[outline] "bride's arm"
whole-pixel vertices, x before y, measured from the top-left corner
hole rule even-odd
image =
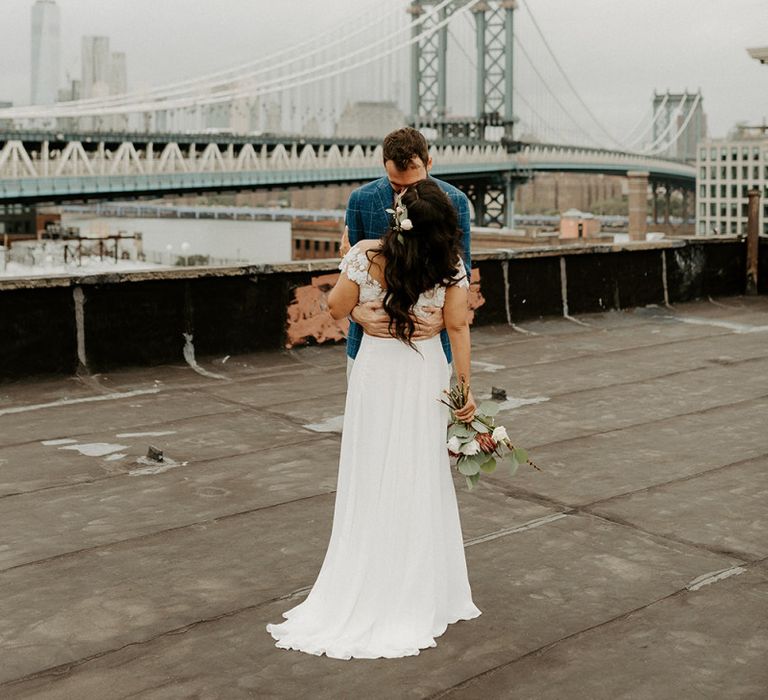
[[[336,284],[329,294],[328,299],[328,305],[331,316],[336,320],[341,319],[349,315],[354,307],[358,304],[359,296],[359,286],[349,278],[345,272],[342,272]]]
[[[445,301],[443,312],[444,321],[448,333],[454,360],[454,367],[458,381],[470,386],[470,369],[471,347],[468,311],[468,291],[466,287],[457,285],[446,288]],[[476,409],[476,404],[470,389],[468,400],[463,409],[455,412],[458,419],[464,421],[471,419]]]

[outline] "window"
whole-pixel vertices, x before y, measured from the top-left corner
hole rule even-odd
[[[748,147],[742,147],[741,151],[741,155],[743,160],[747,160],[749,156],[749,151]]]
[[[732,186],[731,184],[731,198],[737,198],[738,196],[738,189],[737,185],[733,184]]]
[[[748,175],[748,166],[742,166],[741,171],[741,175],[742,179],[747,179]]]
[[[727,192],[726,185],[722,184],[720,187],[720,194],[721,198],[725,198],[727,196]]]
[[[314,243],[313,248],[315,252],[319,252],[320,248],[320,242],[317,240],[315,240]]]
[[[300,250],[301,246],[301,240],[297,238],[294,242],[294,246],[296,250]]]
[[[324,251],[326,252],[330,251],[330,241],[327,241],[327,239],[324,243]]]
[[[701,160],[705,160],[706,158],[706,148],[703,148],[703,147],[699,149],[699,157]]]
[[[304,239],[304,249],[308,251],[310,248],[310,243],[309,239]]]
[[[715,216],[716,216],[717,211],[715,202],[711,202],[710,205],[710,216],[714,217]]]
[[[726,161],[727,159],[727,148],[724,147],[720,149],[720,157],[721,161]]]
[[[706,204],[702,203],[700,205],[700,216],[702,216],[702,217],[706,216],[706,210],[707,212]]]
[[[717,168],[714,166],[710,166],[710,178],[714,180],[717,176]]]
[[[717,190],[716,185],[712,184],[711,186],[710,184],[710,195],[712,198],[716,197],[716,192]]]
[[[731,177],[732,179],[736,179],[738,176],[737,174],[738,170],[736,166],[735,165],[731,167]]]
[[[733,202],[730,206],[730,215],[733,219],[734,218],[738,216],[738,205],[734,203]]]
[[[713,146],[710,150],[710,159],[714,161],[717,157],[717,149]]]
[[[753,160],[759,160],[760,155],[760,151],[759,147],[753,146],[752,151],[752,156]]]
[[[753,173],[752,177],[755,181],[759,179],[759,166],[755,165],[754,167],[753,165]]]
[[[722,179],[726,179],[727,177],[727,168],[726,166],[722,166],[720,172],[720,176]]]
[[[738,226],[736,221],[732,221],[730,226],[730,230],[731,234],[736,234],[738,230]]]

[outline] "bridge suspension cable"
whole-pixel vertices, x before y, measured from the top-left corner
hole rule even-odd
[[[554,126],[538,112],[528,99],[523,95],[513,83],[513,93],[544,126],[546,126],[552,135],[565,141],[558,129]],[[450,28],[449,32],[454,38],[455,42],[463,54],[469,64],[475,71],[477,66],[477,59],[468,53],[458,37],[453,32]],[[463,16],[470,29],[475,31],[468,13]]]
[[[644,152],[650,152],[663,142],[664,140],[674,127],[675,120],[682,114],[688,97],[686,93],[671,115],[669,115],[667,124],[651,144],[641,150]]]
[[[273,73],[281,68],[295,63],[304,62],[341,44],[347,43],[358,35],[369,34],[371,28],[400,12],[401,8],[391,9],[387,15],[371,17],[371,8],[366,8],[364,12],[347,20],[342,27],[336,26],[327,30],[322,34],[282,49],[252,61],[195,78],[167,84],[144,91],[136,91],[119,95],[74,101],[66,104],[90,109],[117,105],[130,104],[136,100],[146,101],[156,96],[159,101],[171,97],[200,92],[242,80],[244,76],[255,77],[267,73]],[[313,46],[317,47],[305,54],[304,49]],[[287,60],[278,60],[287,55],[291,57]],[[349,32],[343,28],[349,24]]]
[[[669,93],[666,93],[662,101],[654,112],[653,108],[651,108],[651,118],[641,133],[636,136],[632,141],[628,141],[627,147],[630,151],[637,145],[642,143],[646,136],[654,127],[669,99]]]
[[[687,128],[699,105],[702,97],[701,93],[699,91],[693,103],[689,109],[686,117],[674,135],[669,141],[658,148],[644,151],[647,155],[653,155],[661,153],[671,148],[678,140],[682,134]],[[688,95],[686,94],[681,101],[681,105],[683,103]],[[669,123],[673,123],[672,118]]]
[[[436,27],[432,27],[390,49],[357,63],[351,62],[350,58],[380,45],[385,44],[414,26],[421,25],[436,12],[450,4],[453,0],[443,0],[440,4],[411,25],[407,25],[356,51],[293,73],[266,81],[257,87],[235,88],[210,94],[211,87],[226,86],[254,79],[267,72],[273,73],[277,68],[307,62],[319,54],[340,43],[348,43],[351,37],[369,33],[370,28],[402,8],[357,27],[353,33],[336,37],[334,42],[324,44],[309,54],[255,71],[242,72],[243,66],[218,72],[227,75],[236,74],[234,78],[216,83],[209,80],[210,76],[183,82],[191,87],[174,92],[165,86],[150,91],[157,96],[154,100],[150,93],[137,93],[109,98],[96,98],[44,107],[9,108],[0,112],[6,118],[27,118],[102,115],[177,109],[217,103],[240,97],[270,94],[298,87],[317,80],[325,80],[375,61],[394,52],[435,31],[452,19],[450,15]],[[319,73],[338,64],[343,64],[342,69],[329,74],[316,75],[310,80],[301,80],[307,75]],[[262,64],[266,58],[244,65],[249,66]],[[298,53],[295,47],[277,53]],[[316,37],[309,43],[317,43]],[[166,99],[178,95],[175,99]]]
[[[578,101],[595,124],[603,134],[609,138],[615,145],[622,146],[622,144],[610,133],[596,116],[581,96],[568,75],[562,66],[545,35],[542,31],[527,1],[523,0],[523,5],[544,45],[560,73],[568,86]]]
[[[536,65],[527,49],[515,32],[514,42],[522,52],[529,64],[541,81],[541,83],[549,93],[568,119],[575,125],[580,132],[588,138],[590,142],[598,146],[601,145],[595,137],[577,121],[561,101],[542,74]]]

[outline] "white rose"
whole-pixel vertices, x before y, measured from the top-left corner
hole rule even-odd
[[[457,436],[453,436],[448,440],[447,444],[447,448],[454,453],[458,453],[461,447],[461,444]]]
[[[406,218],[407,219],[403,219],[400,223],[400,226],[402,229],[407,231],[412,229],[413,227],[411,220]]]
[[[493,431],[492,435],[492,439],[496,442],[502,442],[508,440],[508,435],[506,429],[502,426],[497,426]]]
[[[470,456],[474,455],[479,453],[481,449],[479,443],[474,439],[461,447],[460,452],[465,455]]]

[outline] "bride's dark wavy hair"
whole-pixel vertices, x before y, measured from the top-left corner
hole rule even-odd
[[[384,276],[387,288],[383,302],[383,306],[390,319],[389,330],[394,336],[413,347],[412,336],[415,330],[415,325],[410,313],[420,294],[440,284],[451,286],[456,284],[455,276],[461,253],[461,237],[456,210],[448,197],[434,180],[428,178],[408,187],[401,199],[407,208],[408,217],[413,225],[412,230],[396,230],[391,226],[382,238],[380,250],[386,261]]]

